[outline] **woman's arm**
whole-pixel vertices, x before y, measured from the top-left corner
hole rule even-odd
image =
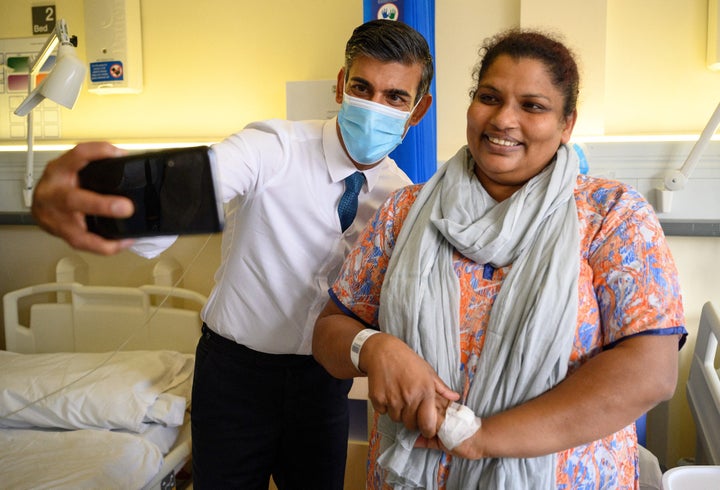
[[[312,345],[313,356],[331,375],[339,379],[346,379],[363,376],[366,374],[357,370],[350,360],[350,347],[354,338],[364,327],[362,323],[344,314],[333,301],[330,299],[316,321],[313,334]],[[362,365],[363,355],[365,348],[373,339],[368,339],[360,353],[360,364]]]
[[[369,398],[375,410],[382,414],[387,413],[393,421],[401,422],[411,430],[419,429],[425,437],[435,437],[437,423],[436,396],[449,400],[456,400],[460,397],[446,385],[427,362],[422,359],[403,342],[394,336],[382,333],[368,337],[359,354],[359,372],[350,361],[350,350],[353,339],[364,327],[362,323],[344,314],[331,299],[316,322],[313,338],[313,356],[331,375],[342,379],[368,375]]]
[[[659,403],[672,397],[677,383],[678,357],[678,335],[636,335],[621,342],[613,348],[603,352],[588,361],[553,389],[540,396],[521,405],[482,420],[482,426],[476,433],[453,450],[453,454],[467,458],[476,459],[484,457],[533,457],[557,452],[596,440],[622,429]],[[429,447],[439,447],[438,440],[421,441]]]

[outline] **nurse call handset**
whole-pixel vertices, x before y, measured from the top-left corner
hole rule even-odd
[[[133,216],[122,219],[88,215],[86,219],[88,230],[104,237],[116,239],[149,236],[215,233],[222,231],[224,224],[224,214],[217,181],[217,171],[212,149],[206,146],[172,149],[93,161],[79,171],[80,187],[100,193],[125,196],[133,201],[135,208]]]

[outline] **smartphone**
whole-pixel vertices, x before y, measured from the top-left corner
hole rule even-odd
[[[222,231],[224,224],[224,215],[217,182],[217,172],[212,149],[206,146],[187,148],[171,149],[93,161],[79,171],[80,187],[100,193],[125,196],[133,201],[135,208],[134,215],[121,219],[90,215],[86,216],[88,230],[104,237],[113,239],[149,236],[215,233]]]

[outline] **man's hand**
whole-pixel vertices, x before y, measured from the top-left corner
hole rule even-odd
[[[93,252],[104,255],[116,254],[132,245],[133,240],[108,240],[88,232],[85,219],[87,214],[119,218],[130,217],[134,211],[132,202],[126,198],[118,196],[107,196],[88,191],[79,187],[78,178],[78,171],[93,160],[125,155],[124,151],[108,143],[100,142],[80,144],[49,163],[35,188],[31,212],[38,225],[46,231],[61,238],[74,248]]]

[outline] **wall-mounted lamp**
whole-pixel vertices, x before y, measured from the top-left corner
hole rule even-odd
[[[663,188],[658,189],[658,207],[660,212],[665,213],[670,212],[672,208],[672,192],[684,189],[688,179],[696,166],[701,155],[709,143],[711,138],[720,124],[720,105],[719,103],[699,138],[691,150],[687,158],[680,169],[672,171],[665,176]]]
[[[701,155],[709,143],[711,138],[720,124],[720,103],[718,105],[696,143],[691,150],[687,158],[680,169],[669,172],[665,177],[663,186],[657,189],[657,201],[659,211],[663,213],[671,212],[673,192],[684,189],[688,179],[696,166]],[[708,0],[708,9],[707,50],[707,68],[714,71],[720,71],[720,0]]]
[[[30,207],[34,183],[33,174],[33,147],[34,139],[32,110],[43,100],[47,98],[67,108],[72,108],[77,100],[86,72],[85,64],[77,57],[74,44],[69,37],[66,21],[61,19],[32,63],[28,76],[28,95],[13,113],[19,116],[27,116],[27,156],[25,182],[23,189],[24,202],[26,207]],[[58,52],[54,66],[48,75],[35,87],[36,77],[40,69],[59,43]]]

